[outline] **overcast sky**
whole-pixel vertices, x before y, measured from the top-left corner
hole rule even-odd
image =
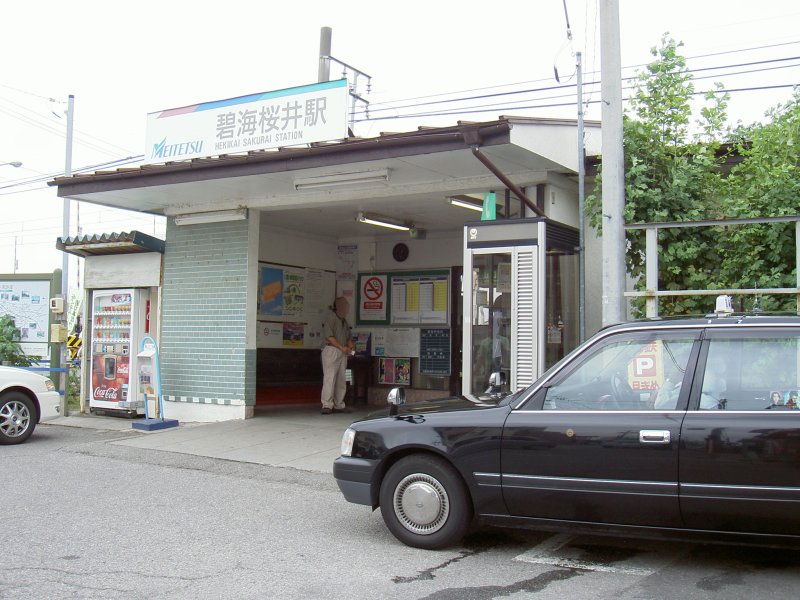
[[[333,28],[332,55],[372,76],[371,120],[356,123],[355,134],[368,137],[384,131],[410,131],[421,125],[448,125],[460,120],[491,120],[503,115],[575,118],[574,88],[477,99],[462,104],[431,102],[555,86],[554,64],[564,85],[572,80],[576,51],[582,51],[586,82],[599,80],[600,46],[596,0],[566,0],[573,41],[569,44],[563,0],[425,1],[411,0],[401,3],[332,0],[291,2],[231,0],[221,3],[174,0],[142,0],[130,3],[88,0],[13,2],[4,7],[0,78],[0,162],[22,161],[23,167],[0,166],[0,197],[4,217],[0,222],[0,274],[13,272],[15,250],[19,272],[47,272],[61,266],[61,254],[53,248],[62,226],[62,201],[43,183],[23,186],[19,183],[64,172],[65,113],[68,94],[75,95],[75,140],[72,170],[143,154],[145,121],[148,112],[316,82],[320,27]],[[734,89],[793,84],[800,80],[800,45],[800,5],[795,1],[620,0],[622,67],[641,65],[651,60],[649,52],[665,32],[684,43],[683,51],[697,75],[696,89],[710,89],[716,80]],[[110,233],[135,229],[163,236],[163,219],[83,205],[73,209],[71,234],[81,233]],[[765,110],[790,97],[790,88],[733,92],[729,112],[732,121],[762,121]],[[599,87],[586,86],[587,118],[599,119]],[[422,117],[429,112],[467,108],[487,111]],[[376,119],[400,115],[417,115],[408,118]],[[633,74],[634,68],[624,68],[623,77]],[[332,79],[341,73],[332,67]]]

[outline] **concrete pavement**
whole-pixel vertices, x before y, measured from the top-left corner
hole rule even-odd
[[[180,423],[178,427],[151,432],[132,429],[132,419],[91,415],[77,415],[57,418],[44,424],[49,425],[77,427],[133,432],[137,434],[110,443],[124,446],[180,453],[243,462],[293,468],[301,470],[331,473],[333,460],[339,456],[342,434],[350,423],[378,409],[378,407],[356,407],[352,414],[320,415],[319,404],[257,407],[255,417],[251,419],[208,423]]]

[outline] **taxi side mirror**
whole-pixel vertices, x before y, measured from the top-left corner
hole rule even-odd
[[[506,373],[501,371],[497,371],[491,373],[489,380],[489,388],[487,392],[494,394],[501,392],[503,387],[507,384],[507,380]]]
[[[390,410],[389,414],[393,416],[397,414],[398,410],[398,406],[405,404],[405,392],[404,388],[394,388],[389,391],[387,398],[387,401],[390,405]]]

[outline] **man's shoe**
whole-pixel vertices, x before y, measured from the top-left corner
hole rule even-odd
[[[333,411],[335,413],[345,413],[349,414],[352,413],[352,409],[348,408],[349,407],[345,407],[340,409],[338,408],[334,408]]]
[[[321,410],[321,414],[330,414],[333,412],[331,408],[323,407]]]

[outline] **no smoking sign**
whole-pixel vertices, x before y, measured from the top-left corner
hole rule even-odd
[[[377,300],[383,295],[384,285],[380,278],[374,276],[366,279],[363,286],[363,293],[365,298],[372,301]]]

